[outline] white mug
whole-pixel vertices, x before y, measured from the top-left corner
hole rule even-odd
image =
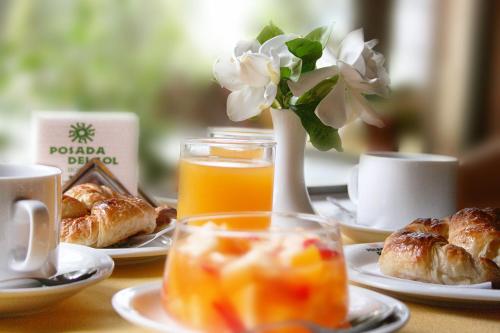
[[[417,218],[440,218],[453,214],[456,210],[456,196],[458,162],[456,158],[448,156],[425,154],[410,154],[385,152],[363,154],[358,165],[353,168],[348,186],[349,197],[357,205],[357,223],[381,229],[394,230],[404,227]]]
[[[38,165],[22,165],[0,164],[0,281],[21,277],[48,277],[56,273],[57,267],[57,252],[59,240],[59,228],[61,197],[61,170],[53,167]]]

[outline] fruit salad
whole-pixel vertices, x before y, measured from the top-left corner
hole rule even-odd
[[[308,320],[325,327],[335,328],[344,324],[348,307],[347,280],[344,260],[339,243],[324,234],[319,235],[305,230],[292,233],[256,233],[254,237],[243,233],[237,237],[211,232],[216,226],[209,223],[194,232],[179,236],[169,255],[163,289],[163,306],[170,316],[187,328],[199,330],[204,332],[231,333],[241,332],[259,325],[289,320]],[[308,332],[299,328],[280,328],[268,332]]]

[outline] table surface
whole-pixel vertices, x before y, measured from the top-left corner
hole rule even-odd
[[[114,311],[111,305],[111,297],[121,289],[158,280],[163,276],[164,260],[157,260],[148,263],[125,266],[117,266],[110,278],[95,285],[43,312],[23,317],[0,319],[0,332],[132,332],[149,332],[149,330],[134,326],[123,319]],[[477,332],[500,333],[500,309],[467,309],[445,308],[406,302],[411,312],[411,317],[407,325],[399,331],[405,333],[446,332]],[[353,243],[349,240],[344,240],[346,244]]]

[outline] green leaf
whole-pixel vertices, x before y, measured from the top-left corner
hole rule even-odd
[[[259,34],[256,39],[258,40],[260,44],[262,44],[268,40],[284,33],[280,28],[276,26],[271,22],[268,25],[263,28]]]
[[[332,89],[338,82],[339,77],[340,76],[336,75],[332,77],[324,80],[319,83],[311,89],[304,93],[295,103],[295,105],[307,104],[314,103],[318,104]]]
[[[280,70],[280,78],[283,80],[291,80],[295,82],[299,79],[301,72],[302,65],[302,61],[301,59],[297,59],[298,61],[292,63],[290,66],[286,67],[281,67]]]
[[[305,38],[312,41],[316,41],[321,43],[323,50],[328,42],[331,35],[333,26],[329,25],[330,26],[325,26],[319,27],[315,29],[305,36]]]
[[[309,135],[311,142],[318,150],[325,151],[334,148],[338,151],[342,150],[341,140],[337,129],[333,128],[322,123],[320,119],[316,116],[315,111],[318,105],[325,96],[331,91],[338,81],[338,75],[331,78],[325,79],[313,88],[302,95],[294,104],[290,105],[291,110],[297,114],[301,121],[302,125]]]
[[[316,41],[312,41],[308,39],[304,38],[297,38],[286,42],[286,44],[290,52],[294,55],[302,60],[302,73],[310,71],[314,69],[316,65],[316,61],[321,57],[323,48],[320,42]]]

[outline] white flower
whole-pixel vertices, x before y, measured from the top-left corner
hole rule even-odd
[[[230,59],[224,60],[218,59],[215,63],[213,68],[214,76],[222,86],[232,91],[227,100],[227,115],[233,121],[240,121],[248,119],[257,115],[271,106],[277,94],[277,86],[280,80],[280,67],[291,66],[298,61],[288,50],[284,43],[296,37],[292,35],[280,35],[268,40],[262,45],[256,40],[238,42]]]
[[[372,49],[377,43],[376,39],[364,43],[363,29],[359,29],[348,34],[341,44],[336,57],[330,50],[325,50],[324,55],[318,62],[318,67],[324,66],[313,71],[304,73],[297,82],[288,82],[289,88],[296,97],[300,96],[325,79],[339,74],[339,80],[332,90],[319,104],[315,112],[318,117],[324,124],[338,129],[359,117],[366,122],[375,126],[382,127],[384,124],[362,94],[376,94],[382,96],[387,96],[388,92],[389,79],[384,66],[384,56]]]

